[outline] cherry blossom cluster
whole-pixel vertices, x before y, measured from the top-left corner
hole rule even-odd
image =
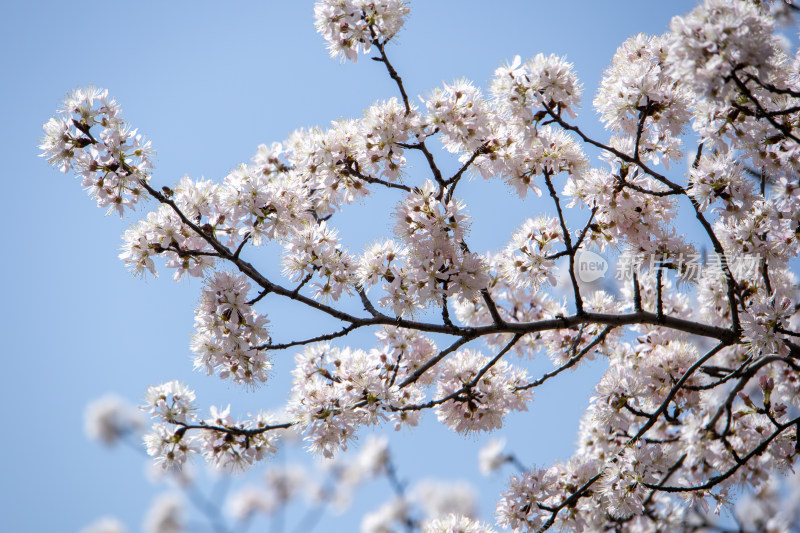
[[[389,41],[401,28],[405,22],[404,18],[410,11],[403,0],[327,0],[315,4],[316,27],[327,41],[331,57],[343,57],[355,62],[359,52],[369,53],[373,44],[382,45]]]
[[[591,228],[590,241],[602,250],[609,245],[628,245],[634,252],[647,253],[667,252],[688,254],[696,252],[690,243],[675,231],[672,222],[676,213],[676,201],[672,196],[660,194],[665,190],[655,179],[636,170],[627,175],[626,165],[613,165],[609,168],[601,169],[595,168],[578,178],[570,179],[563,192],[575,200],[573,205],[584,205],[596,208],[595,223]],[[641,213],[649,213],[646,218],[641,217]],[[654,191],[655,195],[640,191]]]
[[[768,75],[776,45],[776,38],[773,33],[774,25],[764,5],[753,2],[722,0],[707,0],[687,16],[674,18],[671,25],[672,31],[667,57],[668,67],[673,73],[687,83],[690,89],[702,96],[720,100],[727,100],[735,89],[730,76],[733,71],[750,71],[759,78]]]
[[[466,250],[463,245],[468,225],[468,218],[464,211],[466,206],[458,200],[444,201],[437,197],[437,186],[427,180],[422,186],[412,191],[398,207],[395,213],[395,233],[408,244],[405,265],[395,265],[394,272],[384,277],[385,282],[383,288],[388,294],[380,301],[391,305],[396,314],[402,316],[431,304],[441,304],[443,297],[459,295],[466,299],[474,299],[479,291],[485,288],[488,282],[482,257]],[[369,258],[372,263],[368,268],[383,268],[389,255],[377,254]],[[386,263],[387,273],[390,267]],[[400,258],[394,256],[392,261]]]
[[[155,463],[166,470],[180,470],[194,455],[202,454],[207,462],[228,471],[241,469],[260,461],[277,449],[275,445],[278,435],[270,431],[277,421],[274,414],[260,413],[245,422],[236,422],[230,414],[230,407],[223,409],[211,406],[210,417],[206,419],[199,418],[194,405],[195,393],[179,382],[173,381],[161,385],[149,387],[146,396],[146,404],[142,407],[149,412],[156,421],[144,440],[148,454],[153,457]],[[203,429],[199,432],[192,430]]]
[[[285,245],[284,268],[291,279],[297,283],[307,277],[319,276],[320,281],[311,285],[316,288],[314,296],[323,300],[329,299],[338,300],[344,292],[350,294],[355,284],[355,259],[340,247],[336,232],[323,222],[319,224],[308,224],[301,230],[294,233],[287,241]]]
[[[582,93],[582,87],[573,71],[573,65],[563,58],[553,55],[538,54],[523,64],[520,57],[516,56],[509,66],[498,68],[492,83],[492,91],[501,111],[527,125],[540,120],[546,115],[540,112],[546,108],[575,117]],[[537,113],[532,112],[538,109]]]
[[[383,102],[376,103],[367,110],[361,122],[361,135],[358,140],[363,139],[363,148],[358,151],[359,157],[359,168],[371,175],[385,178],[390,181],[396,181],[402,177],[403,169],[406,165],[406,161],[403,144],[414,138],[424,138],[427,124],[423,123],[422,119],[414,106],[409,107],[408,112],[397,98],[393,97]]]
[[[469,350],[461,350],[444,361],[437,384],[438,398],[449,399],[437,407],[437,415],[440,421],[460,433],[467,433],[475,431],[488,431],[502,427],[504,415],[513,410],[527,410],[526,403],[531,400],[532,394],[530,390],[521,390],[516,389],[527,381],[525,372],[515,369],[505,361],[492,361],[487,357]]]
[[[490,125],[491,118],[489,105],[483,98],[480,90],[465,79],[451,84],[445,84],[443,88],[437,89],[425,100],[430,119],[430,125],[441,133],[443,146],[449,151],[455,153],[472,152],[478,149],[491,132]]]
[[[635,139],[640,155],[656,163],[681,159],[680,137],[690,118],[691,91],[668,74],[664,61],[667,56],[665,49],[665,37],[656,37],[640,34],[627,40],[620,46],[603,78],[593,103],[607,128]]]
[[[737,149],[752,162],[752,169],[765,172],[775,177],[792,176],[799,164],[797,124],[800,85],[797,74],[798,55],[791,57],[774,31],[775,23],[766,4],[753,2],[710,1],[695,9],[690,15],[673,19],[668,55],[669,71],[701,97],[695,104],[694,129],[722,149]]]
[[[722,216],[734,216],[749,212],[757,198],[753,182],[747,179],[741,166],[733,157],[731,152],[722,152],[709,156],[704,156],[700,158],[691,170],[691,186],[688,192],[700,203],[700,208],[704,210],[717,201],[721,201],[723,207],[718,210]]]
[[[649,352],[619,354],[600,383],[581,426],[578,454],[565,464],[558,464],[546,469],[530,470],[512,479],[498,506],[500,523],[516,530],[537,529],[553,516],[551,511],[580,486],[595,482],[603,506],[598,508],[590,499],[576,500],[571,509],[559,515],[557,523],[563,528],[578,530],[600,526],[610,519],[623,520],[636,530],[645,529],[653,524],[671,524],[677,530],[686,516],[687,506],[655,489],[670,480],[669,486],[690,498],[690,509],[719,508],[737,485],[746,484],[758,487],[766,480],[764,466],[770,463],[786,465],[796,453],[791,434],[778,439],[781,428],[794,424],[786,415],[787,403],[797,395],[797,378],[782,381],[785,388],[776,396],[775,378],[762,372],[752,392],[740,392],[730,412],[724,416],[725,402],[720,403],[720,391],[707,386],[717,378],[691,375],[684,382],[687,386],[671,398],[682,423],[675,425],[664,419],[647,428],[652,412],[665,405],[675,383],[685,377],[698,356],[690,344],[673,342]],[[719,472],[731,472],[714,491],[690,488],[703,486],[710,467]],[[746,350],[721,351],[720,365],[746,360]],[[758,459],[746,464],[740,459],[760,446],[765,447]],[[634,434],[649,429],[647,438],[631,444]],[[501,451],[494,451],[494,465],[504,462]],[[525,509],[526,502],[535,502],[535,509]],[[625,371],[616,364],[633,365]]]
[[[552,285],[556,285],[555,270],[555,261],[549,257],[555,250],[555,246],[561,239],[561,229],[556,218],[542,218],[534,220],[528,219],[519,231],[513,235],[512,241],[507,247],[501,261],[504,278],[512,285],[525,287],[530,286],[537,288],[546,280]]]
[[[44,126],[45,135],[40,146],[42,157],[65,173],[71,170],[82,179],[82,184],[96,201],[98,206],[108,208],[108,212],[117,211],[121,217],[126,208],[131,209],[143,193],[142,182],[149,180],[152,167],[152,144],[123,122],[120,108],[116,101],[109,97],[107,90],[89,87],[84,89],[78,89],[68,94],[58,115],[50,119]],[[90,130],[96,126],[101,130],[92,134]]]
[[[216,373],[223,379],[230,379],[237,383],[250,385],[265,382],[272,365],[262,345],[270,341],[266,328],[268,321],[264,316],[258,314],[248,302],[250,284],[244,275],[221,272],[215,272],[213,278],[208,278],[196,311],[195,320],[196,332],[192,341],[192,349],[197,355],[194,362],[195,367],[205,369],[208,375]]]
[[[420,351],[406,350],[393,355],[379,349],[368,352],[363,350],[341,349],[325,344],[315,344],[296,356],[297,366],[293,372],[294,384],[288,407],[288,413],[304,434],[310,449],[331,458],[337,450],[346,450],[348,442],[354,438],[358,426],[372,425],[385,421],[392,421],[398,430],[403,426],[416,425],[419,418],[419,411],[402,409],[415,404],[425,396],[417,386],[399,387],[400,383],[409,376],[409,364]],[[403,361],[399,356],[403,353],[409,354]]]
[[[218,211],[216,219],[209,221],[217,234],[228,235],[231,241],[229,245],[239,245],[243,239],[249,238],[252,245],[259,246],[269,241],[280,241],[312,219],[312,206],[309,188],[301,177],[289,171],[286,163],[281,157],[284,151],[281,143],[274,143],[270,146],[260,145],[250,165],[240,165],[225,177],[218,201],[212,204]],[[228,226],[222,226],[226,219]],[[226,209],[219,211],[223,205]]]

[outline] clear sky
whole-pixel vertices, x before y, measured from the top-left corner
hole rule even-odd
[[[140,531],[143,513],[158,490],[144,478],[144,460],[128,450],[109,451],[83,437],[83,410],[87,402],[111,390],[139,404],[148,385],[178,378],[197,390],[199,406],[231,403],[235,413],[280,406],[290,384],[291,352],[278,353],[273,381],[252,393],[192,371],[188,342],[200,286],[197,280],[175,284],[167,274],[158,279],[134,280],[117,257],[121,232],[137,219],[104,215],[83,192],[78,181],[51,168],[36,154],[42,126],[69,90],[89,84],[107,88],[122,105],[125,118],[151,140],[157,150],[154,184],[170,185],[184,175],[220,179],[238,163],[248,161],[258,144],[282,140],[295,128],[326,124],[338,118],[357,117],[373,102],[397,94],[381,65],[363,58],[356,64],[341,64],[329,59],[322,40],[313,30],[312,1],[213,2],[176,0],[88,4],[54,1],[0,3],[0,68],[4,126],[0,131],[0,154],[3,164],[2,212],[6,230],[0,267],[3,283],[1,400],[9,411],[0,445],[0,532],[75,532],[102,514],[118,515],[132,531]],[[600,75],[621,41],[639,32],[663,33],[672,16],[692,8],[690,1],[516,1],[438,0],[410,2],[412,13],[389,53],[412,95],[424,94],[444,81],[467,77],[484,88],[496,67],[518,54],[525,58],[540,52],[564,54],[572,62],[586,89],[580,123],[592,136],[605,137],[590,103]],[[491,436],[508,435],[512,450],[527,462],[542,465],[570,456],[579,416],[588,401],[599,366],[585,368],[537,392],[531,411],[509,419],[508,428]],[[434,473],[445,479],[466,479],[481,484],[484,516],[489,516],[504,479],[481,480],[474,456],[489,434],[463,440],[440,427],[430,415],[419,432],[398,434],[395,448],[400,475],[410,481]],[[481,251],[503,247],[510,230],[537,211],[539,203],[515,201],[502,185],[475,180],[464,185],[465,198],[475,219],[471,239]],[[353,248],[390,232],[391,201],[381,197],[354,208],[336,224]],[[292,308],[267,308],[277,342],[304,336],[309,321]],[[329,522],[329,531],[354,531],[367,505],[357,505],[352,516]],[[390,494],[382,484],[366,498],[372,507]],[[546,359],[531,366],[535,374],[551,367]],[[251,259],[270,272],[269,255]],[[332,328],[332,322],[311,322],[316,332]]]

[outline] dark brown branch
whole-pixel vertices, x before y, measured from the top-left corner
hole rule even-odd
[[[450,326],[454,326],[454,325],[450,317],[448,305],[447,295],[442,295],[442,320],[444,324]]]
[[[481,289],[481,295],[483,300],[488,309],[493,321],[495,325],[502,326],[506,324],[500,315],[497,307],[494,301],[488,291],[488,289]]]
[[[672,493],[702,491],[712,488],[721,482],[731,477],[740,468],[746,464],[754,457],[762,454],[768,448],[772,441],[787,429],[799,423],[800,423],[800,416],[785,423],[778,426],[774,432],[746,455],[742,457],[728,470],[716,476],[712,477],[705,483],[700,485],[687,487],[671,486],[661,486],[644,483],[642,484],[650,489]]]
[[[750,356],[736,369],[728,373],[716,381],[705,385],[689,386],[684,387],[688,390],[693,390],[697,391],[702,390],[710,390],[732,379],[741,375],[746,367],[753,361],[753,356]],[[708,368],[705,366],[700,368],[700,372],[709,373],[704,369]],[[719,377],[718,373],[715,377]],[[717,366],[712,368],[717,369]]]
[[[487,143],[485,143],[475,151],[470,157],[455,174],[443,182],[445,185],[449,186],[444,200],[445,204],[450,202],[454,194],[457,184],[466,171],[474,162],[478,156],[486,152]]]
[[[348,175],[355,177],[367,183],[374,184],[378,184],[388,188],[398,189],[407,192],[411,192],[413,188],[402,184],[389,182],[381,179],[363,174],[356,167],[347,167],[346,171]]]
[[[551,516],[537,531],[537,533],[541,533],[552,527],[559,512],[566,507],[571,507],[582,497],[583,497],[590,487],[602,476],[602,471],[589,479],[586,483],[555,507],[547,510],[551,510]]]
[[[796,98],[800,98],[800,92],[796,91],[786,88],[779,88],[776,86],[767,82],[763,82],[757,77],[751,74],[747,74],[747,81],[754,81],[756,84],[769,91],[777,94],[788,95],[792,96]],[[791,7],[797,11],[798,7],[792,4]]]
[[[395,143],[401,147],[407,149],[417,150],[422,152],[426,159],[436,182],[439,184],[440,188],[437,199],[441,199],[443,196],[446,183],[440,170],[436,164],[433,156],[425,144],[425,140],[419,141],[421,142],[411,144],[407,143]]]
[[[321,335],[303,340],[279,344],[266,343],[253,348],[257,350],[267,350],[274,351],[287,349],[292,347],[305,345],[317,342],[322,342],[331,340],[348,335],[348,334],[361,326],[359,326],[352,324],[337,332]]]
[[[538,379],[528,384],[516,387],[515,390],[525,390],[537,387],[566,370],[572,367],[576,364],[587,354],[598,345],[602,343],[610,332],[615,328],[607,326],[602,332],[576,355],[569,359],[566,363],[554,370],[545,374]]]
[[[395,82],[401,94],[401,96],[405,109],[406,115],[411,114],[411,106],[402,79],[391,63],[385,51],[385,43],[382,43],[376,40],[374,43],[380,54],[380,58],[372,58],[375,60],[384,63],[390,76]]]
[[[545,103],[542,103],[548,113],[561,127],[570,131],[574,131],[585,142],[608,152],[614,155],[623,161],[636,165],[649,175],[678,193],[685,193],[684,189],[661,174],[655,171],[648,166],[637,157],[632,157],[612,147],[599,142],[589,137],[577,127],[566,122]]]
[[[727,259],[724,250],[711,225],[703,214],[699,204],[695,198],[688,194],[687,196],[695,212],[696,217],[704,229],[711,242],[715,252],[719,256],[722,269],[726,279],[727,293],[727,297],[731,313],[732,325],[732,329],[738,337],[741,330],[740,322],[735,292],[736,283],[729,268]],[[697,153],[693,164],[693,168],[697,168],[702,154],[703,144],[701,143],[698,147]]]
[[[447,348],[442,351],[419,368],[411,375],[402,382],[398,387],[403,388],[417,381],[428,370],[448,355],[474,339],[474,337],[462,337],[456,341]]]
[[[621,455],[630,446],[642,438],[647,431],[654,425],[659,417],[668,407],[675,395],[694,372],[706,361],[718,353],[726,344],[722,342],[702,357],[686,371],[679,381],[672,388],[666,398],[644,425],[637,434],[630,438],[620,450],[617,455]],[[552,509],[550,518],[545,523],[537,532],[540,533],[550,528],[554,523],[559,512],[566,507],[574,505],[581,497],[585,496],[590,487],[603,475],[603,469],[558,505]],[[658,485],[646,485],[650,488],[656,489]]]
[[[582,230],[574,246],[574,250],[579,250],[588,232],[592,225],[592,223],[597,212],[598,208],[596,206],[592,208],[591,213],[589,219]],[[544,257],[549,260],[553,260],[568,255],[568,250],[564,250]]]
[[[251,232],[247,232],[241,243],[239,245],[234,253],[234,257],[238,259],[244,247],[249,240],[251,236]]]
[[[386,318],[386,316],[379,312],[374,306],[367,296],[365,290],[361,287],[357,287],[356,291],[360,298],[365,310],[371,314],[375,318]]]
[[[579,286],[575,272],[575,254],[576,248],[573,248],[570,233],[567,227],[558,196],[552,183],[551,177],[549,172],[545,172],[544,177],[551,197],[555,204],[569,260],[569,272],[573,290],[576,308],[576,314],[581,315],[584,313],[583,304]]]
[[[432,400],[423,404],[419,404],[406,406],[394,409],[398,411],[410,411],[428,409],[445,403],[452,400],[464,398],[464,395],[477,385],[480,380],[503,356],[507,354],[520,339],[522,335],[515,335],[509,343],[491,360],[483,367],[478,372],[475,377],[458,390],[444,397]],[[520,387],[514,390],[522,390]]]
[[[745,83],[738,77],[736,71],[731,73],[731,78],[743,94],[752,102],[756,109],[756,112],[742,108],[752,113],[755,118],[764,118],[775,128],[788,138],[792,139],[796,143],[800,144],[800,138],[796,137],[792,132],[792,128],[784,124],[777,122],[774,117],[767,111],[763,107],[756,97],[752,93]],[[740,105],[734,102],[730,104],[735,108],[742,110]]]
[[[661,321],[664,317],[663,300],[663,271],[661,261],[660,259],[656,273],[657,295],[657,315]]]
[[[640,144],[644,128],[645,122],[649,114],[650,108],[650,102],[649,97],[645,97],[647,101],[643,109],[639,111],[640,115],[637,127],[635,139],[634,157],[638,160],[640,157]]]
[[[632,274],[633,292],[633,296],[634,310],[637,312],[643,312],[642,302],[641,295],[641,291],[638,278],[638,274],[635,270]]]
[[[197,429],[217,431],[250,438],[271,431],[282,429],[287,429],[293,427],[295,423],[291,422],[269,425],[253,429],[247,429],[235,426],[220,426],[204,424],[190,424],[172,420],[167,421],[180,427],[179,431],[183,431]]]
[[[199,250],[193,250],[183,249],[172,243],[169,247],[165,248],[161,248],[161,252],[172,252],[176,254],[180,257],[204,257],[202,256],[219,258],[221,257],[219,253]]]
[[[681,390],[688,379],[707,361],[713,357],[726,346],[726,343],[721,342],[692,365],[686,371],[670,390],[664,400],[644,425],[640,429],[635,436],[630,439],[626,445],[632,445],[642,437],[657,421],[660,415],[664,413],[675,396]]]
[[[683,192],[670,189],[663,191],[656,191],[642,187],[638,185],[631,183],[619,175],[614,175],[619,184],[625,187],[644,194],[656,197],[663,197],[683,194]]]

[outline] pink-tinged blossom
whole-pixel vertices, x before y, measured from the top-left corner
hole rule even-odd
[[[117,518],[108,516],[101,518],[93,522],[82,529],[81,529],[80,533],[126,533],[126,528]]]
[[[443,296],[460,296],[466,299],[474,299],[487,284],[489,280],[481,257],[466,250],[463,244],[468,226],[468,218],[464,211],[466,207],[462,202],[454,199],[447,201],[437,197],[437,187],[429,180],[424,185],[411,192],[395,210],[395,232],[398,237],[409,243],[409,265],[389,282],[388,295],[382,302],[408,314],[418,307],[441,303]]]
[[[431,520],[424,523],[422,527],[423,533],[494,533],[495,531],[491,526],[468,517],[455,514],[450,514],[444,517]]]
[[[376,336],[381,345],[379,349],[379,357],[385,357],[388,365],[399,368],[395,381],[402,380],[413,375],[438,352],[437,346],[432,339],[416,330],[385,326],[376,332]],[[438,368],[435,366],[418,377],[417,384],[424,386],[432,384],[436,378]]]
[[[769,74],[765,69],[776,49],[772,21],[756,3],[745,0],[705,0],[704,4],[696,8],[688,16],[674,17],[671,23],[672,34],[668,46],[667,63],[670,74],[677,79],[684,81],[692,90],[701,95],[715,99],[726,99],[735,86],[729,75],[734,69],[751,72],[761,77]]]
[[[757,301],[752,306],[742,317],[742,329],[746,339],[755,353],[768,354],[786,354],[788,350],[787,346],[784,342],[785,337],[776,330],[785,323],[792,312],[792,302],[786,297],[773,299],[769,301]]]
[[[690,116],[688,108],[690,95],[664,72],[663,60],[666,56],[663,46],[664,38],[639,34],[623,42],[612,59],[612,63],[605,71],[594,104],[609,129],[630,134],[636,134],[641,115],[645,113],[649,118],[649,122],[656,126],[662,118],[661,113],[668,113],[675,118],[671,120],[667,119],[665,125],[673,134],[678,135]]]
[[[298,130],[286,141],[288,162],[292,165],[292,172],[309,191],[309,198],[317,217],[325,217],[346,205],[363,198],[369,194],[369,183],[375,176],[364,175],[361,168],[367,161],[366,147],[363,141],[360,122],[355,120],[341,120],[333,123],[329,129],[314,128],[309,130]]]
[[[493,439],[480,449],[478,457],[479,463],[479,468],[482,474],[486,476],[496,471],[511,458],[504,451],[506,439]]]
[[[500,257],[500,271],[511,286],[532,287],[536,290],[548,281],[551,286],[556,284],[555,260],[549,257],[561,251],[555,247],[561,242],[562,234],[558,219],[541,217],[535,220],[528,219],[523,225],[513,236],[505,251]]]
[[[370,53],[373,44],[385,44],[399,31],[405,22],[404,18],[410,11],[403,0],[325,0],[314,4],[316,30],[326,39],[331,58],[341,57],[357,62],[358,53]]]
[[[367,249],[359,260],[356,275],[359,284],[365,289],[384,281],[383,289],[388,291],[390,286],[397,278],[405,276],[404,266],[408,256],[407,248],[402,247],[392,240],[387,240],[381,243],[374,244]]]
[[[269,342],[269,337],[266,327],[268,323],[267,318],[257,313],[248,302],[249,298],[250,284],[244,275],[216,272],[212,278],[207,279],[195,316],[196,333],[193,338],[192,349],[197,355],[195,359],[195,367],[204,369],[208,375],[216,373],[223,379],[230,379],[237,383],[252,386],[266,381],[272,365],[262,345]]]
[[[619,456],[606,465],[599,483],[598,489],[611,516],[617,518],[626,518],[642,512],[642,504],[648,493],[645,483],[656,484],[659,480],[652,470],[647,467],[660,460],[653,455],[658,453],[656,448],[640,444],[634,447],[629,447]]]
[[[176,471],[181,471],[186,462],[190,460],[194,455],[200,452],[200,448],[196,438],[181,428],[161,423],[155,423],[152,427],[151,432],[144,436],[144,441],[147,453],[152,457],[155,465],[160,466],[163,470]]]
[[[502,493],[496,507],[497,522],[499,526],[512,529],[516,532],[535,530],[541,527],[545,520],[543,513],[536,504],[537,499],[541,490],[545,470],[540,469],[536,470],[530,470],[519,475],[513,475],[509,480],[507,490]]]
[[[596,388],[597,394],[590,399],[591,411],[601,424],[614,428],[625,428],[630,422],[630,413],[626,410],[626,406],[633,407],[640,407],[640,397],[644,391],[644,386],[638,376],[626,368],[613,365],[603,377]]]
[[[393,533],[395,530],[394,525],[407,523],[411,510],[408,502],[401,498],[395,498],[385,503],[375,510],[367,513],[363,517],[361,523],[361,533]]]
[[[570,205],[582,204],[597,209],[587,240],[602,249],[609,245],[628,243],[635,251],[647,254],[661,252],[674,253],[689,253],[695,251],[676,232],[671,223],[676,213],[676,203],[673,196],[655,195],[639,192],[636,188],[659,192],[665,190],[664,186],[649,176],[623,164],[618,159],[612,158],[609,163],[620,168],[609,171],[593,169],[580,176],[569,176],[563,193],[575,199]],[[633,152],[629,148],[618,146],[624,152]]]
[[[196,397],[194,392],[185,385],[176,381],[171,381],[160,385],[148,387],[145,397],[145,404],[142,408],[150,413],[153,417],[157,417],[171,423],[184,423],[194,417],[195,408],[193,404]]]
[[[497,69],[492,84],[492,92],[499,110],[508,115],[514,124],[529,125],[535,121],[541,120],[541,116],[534,115],[534,110],[543,110],[545,105],[557,114],[564,113],[572,117],[576,115],[582,93],[582,87],[573,71],[573,65],[561,57],[554,55],[546,56],[540,53],[523,63],[518,55],[511,64]]]
[[[488,104],[483,98],[481,91],[466,80],[460,80],[437,89],[425,100],[429,117],[428,121],[431,129],[436,129],[441,132],[444,148],[453,153],[473,152],[481,146],[490,133],[491,109]]]
[[[623,42],[613,57],[611,66],[607,68],[593,103],[608,129],[638,138],[639,153],[656,162],[663,158],[666,165],[669,160],[679,160],[682,156],[679,137],[691,117],[690,105],[692,93],[668,73],[664,62],[667,57],[665,37],[654,37],[640,34]]]
[[[145,140],[136,130],[127,126],[121,118],[119,107],[115,100],[109,97],[107,90],[89,87],[77,89],[68,94],[58,116],[50,119],[44,126],[45,135],[40,146],[42,157],[65,173],[71,169],[82,178],[82,184],[96,201],[98,206],[107,208],[108,213],[116,211],[121,217],[126,209],[133,209],[141,196],[147,194],[142,184],[149,181],[152,167],[152,149],[150,141]]]
[[[121,398],[115,395],[106,395],[90,403],[85,409],[85,432],[90,439],[96,439],[109,446],[116,444],[119,440],[127,435],[134,434],[141,430],[143,426],[143,418],[140,412]]]
[[[723,207],[719,209],[721,216],[746,217],[756,198],[753,183],[744,176],[744,170],[732,152],[723,152],[710,156],[700,157],[690,172],[691,186],[688,192],[699,204],[703,210],[718,200],[722,201]]]
[[[395,97],[385,101],[376,103],[366,110],[364,118],[359,123],[363,145],[362,153],[364,157],[359,161],[360,171],[375,177],[382,177],[390,181],[398,181],[402,176],[406,166],[405,149],[401,144],[410,142],[413,136],[417,138],[424,138],[423,128],[424,124],[423,119],[418,113],[415,106],[411,106],[411,112],[407,114],[403,105]]]
[[[426,518],[431,519],[452,514],[473,518],[477,518],[477,494],[474,486],[467,482],[463,481],[446,482],[430,480],[422,480],[411,489],[411,500],[417,502],[423,509]]]
[[[544,184],[544,179],[536,177],[546,175],[550,176],[566,173],[579,177],[588,170],[588,160],[580,147],[570,134],[547,125],[528,132],[527,137],[518,130],[508,126],[496,128],[497,132],[486,141],[486,148],[481,151],[475,160],[476,169],[485,179],[500,178],[513,189],[520,198],[525,198],[530,191],[541,197],[541,188]]]
[[[311,221],[312,204],[309,187],[298,173],[291,171],[277,154],[283,153],[275,146],[268,148],[261,144],[257,153],[253,158],[254,165],[242,165],[232,171],[225,177],[223,185],[219,190],[220,205],[224,207],[228,223],[221,228],[228,233],[232,244],[238,244],[245,236],[249,236],[251,244],[258,246],[268,241],[280,241],[290,235],[296,229]]]
[[[288,413],[303,431],[310,450],[330,458],[340,450],[346,450],[358,427],[364,425],[370,426],[385,421],[393,421],[398,429],[405,425],[416,425],[419,415],[418,411],[401,409],[422,400],[423,394],[416,386],[400,388],[399,383],[403,376],[399,369],[381,352],[334,348],[326,344],[311,345],[296,356],[297,368],[292,372],[295,378]]]
[[[261,413],[252,419],[242,422],[236,422],[230,414],[230,405],[223,410],[212,406],[210,412],[211,416],[204,421],[205,425],[214,428],[223,428],[233,430],[229,431],[214,429],[200,433],[197,439],[198,445],[207,462],[223,470],[230,471],[243,470],[254,464],[263,460],[270,454],[274,453],[277,449],[275,443],[278,438],[269,431],[253,432],[271,425],[277,422],[274,416],[265,413]]]
[[[154,276],[158,276],[154,258],[160,256],[164,258],[166,267],[176,270],[173,277],[177,281],[187,275],[193,277],[201,277],[216,263],[212,256],[204,255],[212,250],[206,240],[185,224],[170,207],[162,204],[157,210],[149,212],[138,224],[124,233],[122,251],[119,256],[136,276],[148,271]]]
[[[293,234],[285,243],[285,251],[283,259],[284,273],[295,282],[300,282],[307,276],[318,279],[310,285],[315,288],[314,297],[323,300],[339,300],[343,294],[351,294],[355,279],[356,263],[349,253],[341,248],[336,231],[323,222],[319,224],[312,222]]]
[[[180,533],[185,530],[184,505],[180,496],[168,493],[160,495],[151,505],[147,512],[144,524],[144,529],[146,533]]]
[[[441,367],[437,388],[437,399],[444,399],[453,396],[436,408],[438,419],[452,429],[461,433],[469,433],[475,431],[488,431],[502,427],[503,417],[512,410],[527,410],[526,403],[532,399],[531,390],[518,390],[517,387],[525,384],[526,372],[516,369],[501,359],[490,366],[490,359],[472,350],[467,349],[456,352],[440,363]]]

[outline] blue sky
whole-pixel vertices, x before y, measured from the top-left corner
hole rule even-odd
[[[199,282],[174,283],[167,274],[158,279],[134,280],[117,258],[121,232],[137,218],[104,217],[72,176],[61,175],[36,156],[42,126],[70,89],[90,84],[106,88],[122,104],[125,118],[151,140],[157,150],[154,184],[170,185],[184,175],[220,179],[239,162],[249,161],[258,144],[283,140],[291,130],[360,115],[373,101],[395,96],[395,88],[379,64],[363,58],[355,65],[330,60],[321,38],[313,31],[312,2],[106,2],[99,8],[65,2],[3,2],[0,6],[0,63],[4,124],[0,134],[3,175],[4,253],[0,265],[6,302],[1,323],[4,360],[0,398],[9,411],[0,445],[0,531],[76,531],[102,514],[117,514],[132,531],[139,531],[146,506],[158,491],[144,477],[144,461],[127,450],[109,451],[83,437],[83,409],[88,401],[112,390],[138,404],[148,385],[178,378],[196,389],[200,406],[232,403],[234,412],[279,406],[290,384],[291,352],[278,353],[273,381],[252,393],[192,371],[188,343]],[[491,4],[472,0],[411,1],[412,14],[389,52],[411,95],[424,94],[441,83],[465,76],[484,88],[496,67],[518,54],[525,58],[540,52],[567,55],[585,86],[583,110],[578,121],[592,136],[605,137],[590,103],[599,78],[619,43],[638,32],[663,33],[672,15],[688,11],[693,1],[502,1]],[[503,432],[524,461],[541,465],[570,456],[579,416],[590,394],[598,369],[581,370],[538,392],[530,412],[512,418]],[[396,454],[400,474],[411,481],[434,470],[445,479],[468,479],[482,484],[483,512],[489,516],[503,478],[483,482],[478,473],[474,454],[490,435],[459,439],[429,418],[420,431],[397,435]],[[475,219],[471,239],[480,250],[502,247],[510,230],[539,209],[535,201],[518,202],[500,185],[475,180],[462,191]],[[389,221],[372,224],[391,211],[392,201],[379,195],[375,200],[353,207],[337,224],[353,249],[391,231]],[[302,337],[310,320],[294,308],[268,308],[276,341]],[[352,516],[329,522],[330,530],[354,531],[366,506],[357,506]],[[390,493],[382,485],[366,499],[374,506]],[[274,270],[267,255],[253,257],[267,271]],[[332,328],[333,323],[311,321],[317,332]],[[531,366],[541,372],[551,364],[544,360]]]

